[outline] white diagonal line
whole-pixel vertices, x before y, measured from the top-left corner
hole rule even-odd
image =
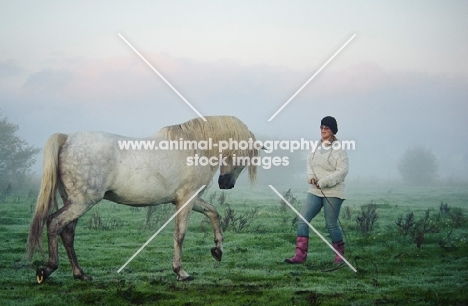
[[[306,223],[323,241],[341,258],[354,272],[357,272],[357,270],[339,253],[312,225],[284,198],[272,185],[268,185],[288,206]]]
[[[187,101],[160,73],[137,51],[120,33],[118,35],[135,53],[153,70],[170,88],[188,105],[199,117],[205,121],[207,121],[192,105],[192,104]]]
[[[149,238],[146,242],[121,268],[116,273],[120,273],[127,265],[131,261],[156,237],[167,225],[170,221],[171,221],[196,197],[206,185],[202,185],[198,190],[184,205],[175,212],[172,216],[154,235]]]
[[[273,120],[294,98],[300,92],[307,86],[309,82],[310,82],[328,65],[333,59],[335,57],[351,42],[351,40],[355,38],[356,34],[354,34],[328,61],[306,82],[290,99],[286,101],[282,107],[269,119],[267,120],[269,121]]]

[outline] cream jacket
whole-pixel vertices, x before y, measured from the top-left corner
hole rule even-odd
[[[309,192],[318,196],[323,197],[322,192],[316,186],[311,184],[311,180],[315,178],[326,197],[335,197],[344,199],[344,180],[348,172],[348,159],[346,151],[339,148],[334,148],[330,146],[327,147],[323,146],[318,146],[315,151],[310,152],[307,159],[307,181],[311,186]]]

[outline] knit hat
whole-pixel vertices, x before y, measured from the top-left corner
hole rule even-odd
[[[325,116],[321,121],[321,125],[328,127],[334,133],[332,134],[337,134],[338,130],[338,128],[337,123],[335,118],[330,116]]]

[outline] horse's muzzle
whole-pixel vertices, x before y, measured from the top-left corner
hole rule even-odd
[[[220,189],[230,189],[234,188],[236,180],[235,177],[231,174],[222,174],[224,175],[220,175],[218,179],[218,184]]]

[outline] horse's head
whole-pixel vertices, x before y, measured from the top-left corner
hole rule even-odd
[[[228,163],[220,166],[220,174],[218,180],[218,184],[220,189],[230,189],[234,188],[236,181],[238,177],[244,169],[246,167],[242,166],[233,166],[233,164],[232,163]]]
[[[244,169],[247,168],[251,184],[254,183],[256,179],[256,168],[257,166],[253,159],[258,158],[259,153],[258,149],[254,148],[254,149],[242,151],[238,151],[234,154],[226,158],[226,163],[221,163],[220,168],[220,175],[218,179],[218,184],[220,189],[230,189],[234,188],[237,179]],[[250,139],[255,139],[255,136],[249,131]]]

